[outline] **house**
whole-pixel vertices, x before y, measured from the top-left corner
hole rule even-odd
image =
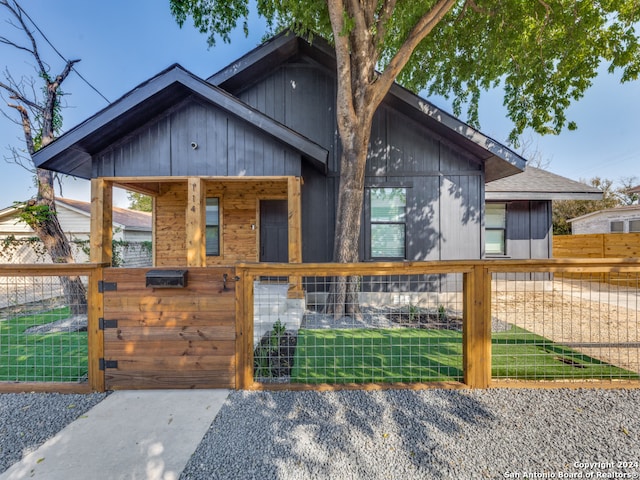
[[[112,212],[113,239],[123,248],[122,254],[125,266],[142,266],[150,264],[150,249],[140,247],[143,242],[151,243],[152,219],[151,214],[117,207],[113,207]],[[6,253],[2,261],[8,263],[29,263],[48,260],[42,249],[37,247],[38,242],[34,242],[35,233],[24,221],[20,220],[18,209],[14,206],[0,210],[0,239],[5,245]],[[91,207],[90,203],[72,199],[57,197],[56,202],[56,209],[61,228],[75,247],[74,256],[78,262],[87,261],[87,256],[82,249],[82,245],[88,243],[90,236],[90,220]]]
[[[487,257],[505,257],[517,259],[538,258],[548,258],[552,256],[552,202],[562,200],[600,200],[603,193],[596,188],[528,165],[524,172],[487,183],[485,187],[486,210],[485,227]]]
[[[108,213],[113,185],[154,196],[153,226],[154,266],[211,266],[250,262],[326,262],[332,258],[340,153],[335,114],[336,87],[334,50],[318,37],[311,44],[296,36],[281,33],[205,80],[174,64],[34,154],[35,166],[92,180],[93,261],[109,261],[108,253],[98,247],[107,244],[112,231]],[[561,196],[594,195],[582,185],[548,191],[542,187],[550,175],[525,168],[526,160],[505,146],[396,84],[382,103],[373,122],[360,247],[361,261],[479,259],[491,255],[539,258],[551,256],[551,201]],[[539,190],[531,190],[528,182],[519,175],[537,175]],[[499,189],[511,175],[513,181],[509,191]],[[485,220],[485,199],[490,202]]]
[[[572,234],[622,233],[640,233],[640,205],[632,205],[624,206],[592,212],[570,220]]]

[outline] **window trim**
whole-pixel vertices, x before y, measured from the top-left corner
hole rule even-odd
[[[366,255],[369,260],[379,261],[388,260],[406,260],[407,256],[407,205],[408,187],[395,185],[376,185],[367,187],[367,203],[368,207],[367,218],[368,240]],[[372,220],[372,202],[371,193],[376,190],[402,190],[404,194],[404,205],[403,209],[402,220],[386,221],[376,220]],[[374,256],[373,247],[373,225],[400,225],[402,228],[402,256]]]
[[[508,219],[508,202],[485,202],[485,232],[484,245],[485,257],[506,257],[508,254],[508,243],[507,239]],[[486,224],[486,219],[487,207],[490,205],[501,205],[504,209],[504,225],[501,227],[488,227]],[[487,252],[487,231],[503,231],[502,242],[502,252],[497,253],[493,252],[491,253]]]
[[[207,196],[205,202],[205,251],[207,257],[221,257],[221,244],[222,232],[220,218],[221,220],[221,198],[218,196]],[[210,227],[217,227],[217,253],[210,253],[207,244],[207,232]],[[211,224],[207,223],[207,209],[209,206],[208,204],[210,200],[217,200],[217,224]]]
[[[625,233],[625,224],[624,220],[611,220],[609,223],[609,233]],[[614,224],[618,224],[622,227],[619,231],[615,231],[613,230],[613,226]]]

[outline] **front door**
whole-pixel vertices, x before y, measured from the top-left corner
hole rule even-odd
[[[284,263],[288,262],[288,205],[286,200],[262,200],[260,203],[260,262],[275,262]]]

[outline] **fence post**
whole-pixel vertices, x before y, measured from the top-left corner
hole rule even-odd
[[[236,283],[236,389],[249,389],[253,384],[253,305],[254,301],[253,294],[253,276],[248,274],[247,269],[237,265],[235,272],[241,278]]]
[[[474,265],[472,272],[464,273],[464,309],[463,332],[463,357],[464,383],[472,388],[489,388],[491,380],[491,288],[490,274],[484,265]]]
[[[88,324],[87,328],[88,340],[88,382],[91,390],[101,392],[105,391],[105,383],[104,372],[99,369],[99,359],[104,356],[104,336],[102,331],[99,326],[99,318],[104,315],[103,294],[99,293],[98,286],[99,281],[103,280],[103,267],[97,267],[91,271],[89,275],[88,296]]]

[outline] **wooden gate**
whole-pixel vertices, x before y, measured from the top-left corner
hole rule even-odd
[[[140,268],[117,268],[105,269],[102,287],[104,295],[104,316],[100,323],[104,329],[104,357],[100,362],[105,375],[105,388],[110,389],[213,388],[235,388],[236,362],[236,332],[235,269],[231,267],[188,268],[185,287],[146,287],[147,272],[158,269]]]

